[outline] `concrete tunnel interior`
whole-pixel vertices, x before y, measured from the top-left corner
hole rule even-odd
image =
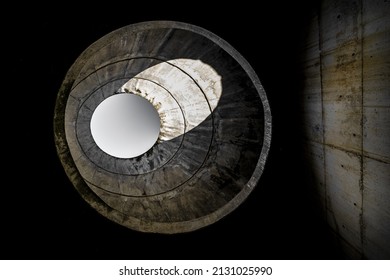
[[[16,208],[12,200],[4,204],[17,218],[9,214],[3,221],[12,229],[4,234],[15,244],[13,250],[4,249],[1,254],[2,258],[148,259],[191,258],[198,255],[213,259],[390,259],[390,114],[389,110],[390,90],[390,6],[388,1],[323,0],[319,1],[303,1],[299,4],[287,1],[283,10],[275,3],[264,3],[261,10],[251,11],[246,7],[236,8],[235,12],[222,14],[217,22],[210,11],[200,18],[196,12],[183,14],[168,12],[164,18],[159,13],[133,14],[131,18],[117,16],[114,12],[103,21],[85,21],[81,15],[70,20],[59,15],[46,15],[42,18],[22,17],[36,33],[19,30],[13,34],[15,41],[21,33],[32,43],[28,52],[23,45],[16,45],[13,50],[18,57],[11,69],[17,86],[22,76],[24,84],[33,85],[45,75],[44,87],[40,87],[42,94],[25,97],[29,106],[22,105],[39,132],[30,142],[30,158],[44,158],[44,164],[30,163],[23,177],[18,176],[25,186],[32,186],[31,180],[39,182],[39,187],[25,187]],[[112,31],[127,25],[157,19],[165,19],[189,23],[213,32],[233,46],[252,66],[263,86],[272,111],[272,138],[268,157],[258,183],[249,196],[233,211],[216,222],[191,232],[166,235],[134,231],[113,222],[100,215],[82,199],[69,180],[58,158],[53,135],[53,115],[57,92],[68,70],[84,50],[94,42]],[[25,238],[17,241],[14,232],[26,232]],[[142,243],[145,250],[134,250],[133,243]],[[12,160],[23,157],[23,151],[16,151]],[[237,14],[246,14],[241,20],[233,20]],[[51,26],[56,26],[58,32],[51,32]],[[49,242],[49,236],[55,236],[54,242]]]

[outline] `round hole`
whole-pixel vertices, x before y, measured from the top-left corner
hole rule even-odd
[[[108,154],[115,157],[122,158],[133,158],[141,155],[148,151],[157,141],[160,131],[160,120],[158,112],[150,102],[141,96],[125,93],[127,94],[116,94],[109,97],[99,104],[93,113],[90,124],[92,136],[98,147]]]

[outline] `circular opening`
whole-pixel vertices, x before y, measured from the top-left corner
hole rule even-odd
[[[157,141],[160,131],[160,120],[158,112],[150,102],[144,98],[133,94],[124,93],[111,96],[99,104],[92,115],[90,127],[92,136],[98,147],[108,154],[115,157],[122,158],[132,158],[143,154],[149,150]]]

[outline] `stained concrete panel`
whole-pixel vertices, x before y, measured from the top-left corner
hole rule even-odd
[[[390,59],[390,16],[390,6],[388,2],[376,1],[363,1],[363,22],[364,26],[363,31],[364,38],[363,43],[363,73],[364,77],[363,84],[364,93],[363,97],[364,111],[363,127],[364,131],[364,136],[363,143],[365,155],[386,162],[390,162]]]
[[[359,152],[361,149],[361,128],[360,124],[362,116],[361,107],[347,107],[341,102],[324,102],[323,108],[324,120],[324,133],[325,143],[335,147],[339,147],[345,150]]]
[[[390,205],[389,201],[390,193],[390,163],[385,163],[365,157],[364,160],[364,190],[363,203],[364,207],[363,214],[363,219],[365,230],[364,253],[367,258],[374,259],[390,259]]]
[[[323,53],[321,58],[322,68],[323,97],[324,101],[337,101],[344,102],[346,106],[359,106],[361,103],[361,95],[362,85],[361,81],[362,77],[361,64],[361,48],[359,44],[352,40],[350,43],[330,52]]]
[[[334,0],[332,1],[322,1],[321,6],[320,26],[321,44],[321,51],[326,52],[337,49],[344,44],[348,44],[352,41],[358,43],[360,34],[361,10],[361,5],[360,1],[338,0]]]
[[[361,227],[360,229],[361,217],[362,199],[360,187],[361,174],[360,163],[360,157],[352,153],[347,152],[334,148],[326,146],[325,151],[325,163],[326,165],[325,176],[327,191],[328,220],[333,228],[337,233],[354,247],[361,250]]]
[[[364,150],[365,155],[377,159],[388,162],[390,162],[390,107],[380,108],[382,107],[371,107],[367,108],[364,108],[364,138],[363,142]]]
[[[363,83],[364,95],[364,106],[374,107],[372,106],[386,107],[390,107],[390,28],[389,23],[382,23],[387,25],[388,30],[377,33],[373,30],[380,28],[377,24],[381,25],[382,21],[378,21],[375,26],[371,26],[371,24],[367,24],[367,28],[365,28],[365,33],[366,35],[363,42],[363,49],[364,53],[363,60],[363,71],[364,79]]]
[[[354,41],[350,43],[323,55],[321,60],[322,66],[323,111],[324,119],[325,143],[352,151],[361,151],[361,127],[362,111],[361,104],[362,98],[361,77],[361,59],[358,45]]]

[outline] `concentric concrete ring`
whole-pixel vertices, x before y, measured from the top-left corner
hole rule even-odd
[[[250,193],[257,184],[264,168],[271,140],[271,114],[266,95],[257,76],[246,60],[226,42],[214,34],[199,27],[179,22],[153,21],[125,26],[101,38],[83,52],[69,70],[58,93],[54,119],[55,138],[58,155],[69,178],[82,197],[102,215],[117,223],[132,229],[145,232],[174,233],[192,231],[214,223],[235,209]],[[117,93],[135,94],[145,98],[153,104],[160,116],[161,124],[159,139],[151,149],[141,156],[126,159],[113,157],[100,149],[91,135],[90,124],[93,112],[103,100]]]

